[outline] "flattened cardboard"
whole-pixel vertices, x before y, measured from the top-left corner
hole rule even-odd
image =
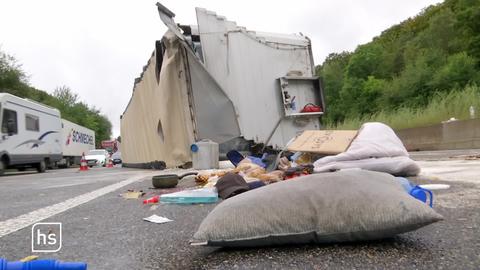
[[[347,150],[353,140],[356,136],[358,132],[357,130],[306,130],[299,136],[289,145],[287,149],[294,152],[308,152],[322,154],[338,154],[343,152]]]

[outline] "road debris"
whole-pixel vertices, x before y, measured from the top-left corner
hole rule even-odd
[[[216,203],[218,200],[218,194],[215,188],[202,188],[198,189],[186,190],[182,191],[168,194],[160,195],[160,202],[164,203],[185,204],[195,204],[212,203]]]
[[[450,185],[446,184],[421,184],[423,185],[418,185],[422,188],[432,190],[442,190],[449,189],[450,187]]]
[[[376,122],[363,123],[359,130],[358,134],[346,151],[334,156],[327,156],[319,159],[313,163],[315,172],[317,173],[350,168],[359,168],[367,170],[383,172],[398,176],[414,176],[419,174],[421,168],[410,157],[402,142],[391,128],[384,124]]]
[[[197,172],[189,172],[182,175],[170,174],[165,174],[154,176],[152,178],[152,185],[156,188],[172,188],[176,187],[180,180],[185,177],[188,176],[193,175],[197,175]]]
[[[167,219],[169,218],[159,216],[154,214],[154,215],[151,216],[146,218],[143,218],[143,220],[148,221],[154,223],[160,224],[170,222],[174,220]]]
[[[125,193],[121,194],[121,196],[125,199],[137,199],[145,195],[145,191],[144,193],[143,190],[136,191],[134,190],[129,190]]]
[[[289,145],[287,149],[294,152],[309,152],[323,154],[339,154],[346,151],[352,142],[358,134],[358,130],[306,130],[299,136]]]
[[[143,204],[147,204],[158,203],[159,201],[159,196],[156,196],[152,197],[143,201]]]

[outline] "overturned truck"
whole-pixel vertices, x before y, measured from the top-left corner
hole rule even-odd
[[[190,145],[196,141],[210,139],[220,144],[221,150],[235,148],[245,141],[271,146],[277,149],[283,148],[289,140],[302,131],[320,128],[320,118],[325,110],[323,92],[320,81],[314,74],[314,66],[310,41],[306,36],[294,34],[285,35],[251,31],[202,8],[196,8],[197,25],[177,25],[173,19],[175,14],[157,2],[160,17],[169,29],[160,41],[156,41],[154,50],[140,77],[135,80],[132,96],[121,118],[122,156],[125,167],[148,167],[152,164],[164,164],[168,167],[181,165],[191,161]]]

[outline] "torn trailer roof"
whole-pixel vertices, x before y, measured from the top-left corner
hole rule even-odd
[[[175,14],[157,2],[160,18],[169,29],[160,41],[156,41],[154,50],[140,77],[135,80],[132,96],[121,118],[122,156],[125,165],[135,167],[158,161],[165,162],[168,167],[181,165],[191,161],[190,144],[203,139],[209,139],[219,143],[221,149],[235,148],[233,141],[244,140],[283,149],[289,140],[304,130],[320,129],[320,117],[326,110],[320,80],[314,76],[314,66],[310,39],[300,34],[274,34],[248,30],[225,18],[202,8],[196,8],[197,25],[181,25],[174,22]]]

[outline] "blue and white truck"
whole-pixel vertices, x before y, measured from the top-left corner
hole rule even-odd
[[[64,119],[62,119],[62,138],[61,142],[62,148],[62,159],[56,163],[61,167],[69,167],[74,164],[78,165],[80,162],[82,154],[88,155],[89,151],[95,149],[95,135],[94,131]]]

